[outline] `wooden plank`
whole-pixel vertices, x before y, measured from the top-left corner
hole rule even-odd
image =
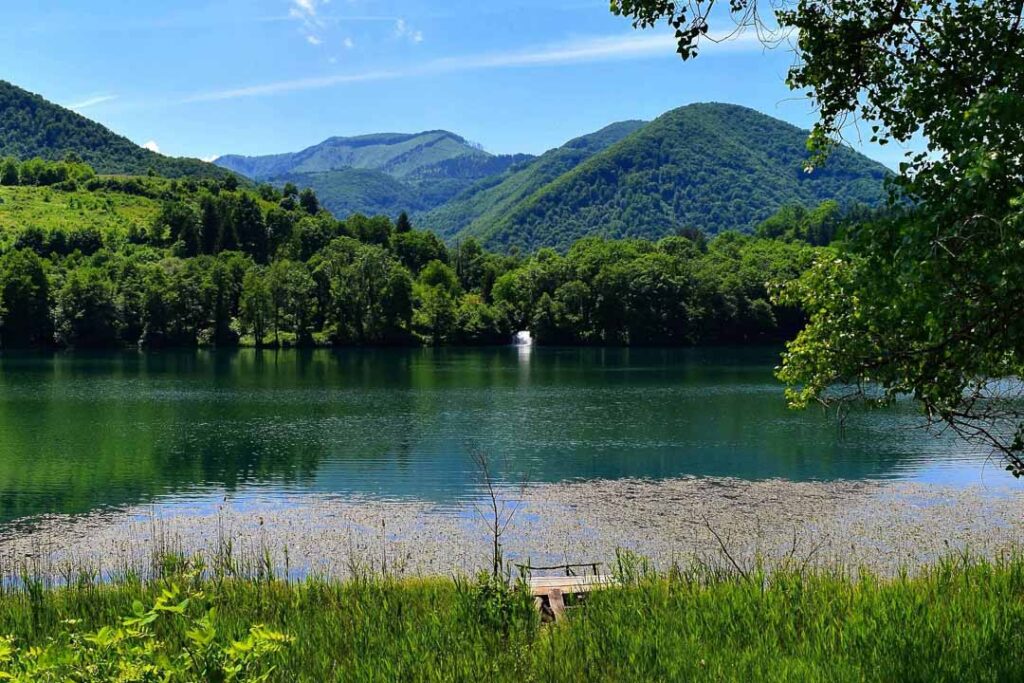
[[[557,621],[563,618],[565,613],[565,606],[562,591],[557,588],[551,588],[548,593],[548,602],[555,620]]]
[[[529,580],[532,595],[539,596],[549,595],[551,590],[557,589],[562,593],[577,594],[610,587],[615,583],[613,578],[609,576],[580,576],[578,577],[534,577]]]

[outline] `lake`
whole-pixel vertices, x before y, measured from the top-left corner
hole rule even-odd
[[[779,349],[560,349],[510,347],[489,349],[439,349],[74,353],[0,356],[0,522],[47,513],[76,513],[154,502],[173,505],[216,496],[257,499],[304,492],[457,502],[480,491],[470,452],[485,452],[503,481],[553,482],[582,478],[722,476],[797,480],[904,479],[960,483],[984,476],[1003,481],[1006,476],[963,445],[920,429],[921,419],[911,405],[854,414],[842,428],[820,411],[790,412],[772,373]]]

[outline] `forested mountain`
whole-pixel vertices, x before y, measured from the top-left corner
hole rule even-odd
[[[491,248],[505,249],[514,246],[529,250],[548,245],[565,250],[574,240],[587,236],[659,238],[685,228],[698,228],[712,234],[729,229],[749,231],[784,205],[794,203],[812,206],[829,199],[842,203],[877,204],[884,196],[883,184],[888,169],[845,147],[836,150],[823,168],[805,173],[807,131],[741,106],[711,103],[690,105],[671,111],[551,182],[493,220],[473,222],[459,237],[476,236]]]
[[[168,157],[140,147],[128,139],[87,118],[4,81],[0,81],[0,157],[11,156],[25,160],[38,157],[47,160],[62,160],[72,152],[102,174],[145,174],[151,170],[166,177],[224,178],[228,172],[214,165],[194,159]]]
[[[842,206],[879,204],[889,170],[846,147],[837,150],[822,168],[805,172],[807,131],[744,107],[706,102],[675,109],[652,122],[624,121],[575,139],[538,157],[490,155],[454,133],[434,131],[411,135],[383,134],[331,139],[297,153],[257,157],[225,156],[215,162],[258,181],[313,187],[324,206],[341,218],[354,213],[396,215],[403,210],[412,214],[417,224],[451,241],[475,237],[492,249],[555,247],[564,251],[572,241],[587,236],[658,238],[694,227],[711,234],[732,229],[749,232],[783,206],[802,205],[810,208],[830,199]]]
[[[607,148],[644,126],[646,121],[626,121],[612,124],[594,133],[571,140],[561,147],[550,150],[536,159],[510,168],[502,174],[483,180],[449,202],[421,217],[419,225],[433,230],[447,239],[465,230],[467,234],[485,233],[518,203],[523,201],[542,188],[593,155]]]
[[[230,155],[219,158],[215,163],[258,181],[267,181],[278,185],[289,182],[313,188],[327,208],[340,217],[353,213],[397,215],[401,211],[424,211],[440,205],[480,180],[501,173],[513,164],[530,159],[528,155],[494,156],[448,131],[430,131],[416,134],[378,134],[353,137],[335,137],[296,153],[254,157]]]

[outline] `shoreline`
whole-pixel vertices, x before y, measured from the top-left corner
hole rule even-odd
[[[804,567],[868,570],[884,575],[920,568],[950,554],[965,553],[990,559],[1024,549],[1024,492],[1006,487],[960,487],[905,482],[851,481],[826,482],[758,481],[706,477],[659,480],[595,480],[533,485],[522,490],[500,489],[499,500],[517,511],[502,541],[505,561],[547,564],[599,562],[610,568],[620,548],[649,559],[654,568],[663,570],[695,560],[725,567],[751,567],[758,562],[769,568],[788,561]],[[0,574],[14,574],[28,567],[37,575],[60,576],[71,567],[87,568],[109,578],[130,570],[144,576],[155,556],[166,553],[213,558],[227,551],[242,566],[273,566],[274,574],[344,579],[360,573],[423,576],[471,575],[491,566],[491,539],[486,522],[475,505],[442,506],[426,502],[294,493],[265,508],[246,501],[226,500],[214,509],[160,504],[74,517],[53,515],[33,520],[31,530],[9,529],[0,534]]]

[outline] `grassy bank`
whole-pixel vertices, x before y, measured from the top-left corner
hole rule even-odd
[[[1018,655],[1024,636],[1024,560],[989,563],[950,560],[911,577],[884,580],[868,576],[852,579],[839,573],[775,573],[770,576],[721,575],[705,570],[627,577],[626,587],[595,594],[559,625],[541,625],[526,594],[505,591],[485,581],[373,579],[344,582],[213,579],[182,572],[157,581],[99,585],[84,579],[67,588],[51,589],[32,582],[0,597],[0,633],[12,636],[0,649],[0,670],[22,680],[103,680],[129,667],[127,680],[157,680],[156,669],[179,670],[179,680],[218,680],[220,670],[235,671],[237,680],[321,681],[334,680],[691,680],[1021,680],[1024,662]]]

